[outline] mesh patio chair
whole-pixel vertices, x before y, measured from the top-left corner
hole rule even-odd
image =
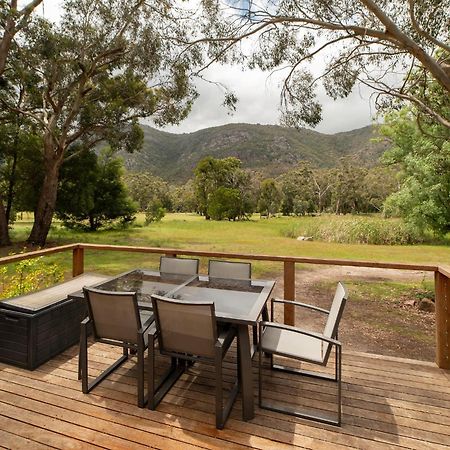
[[[159,271],[162,273],[177,274],[190,275],[194,275],[198,274],[199,270],[199,259],[178,258],[163,256],[161,256],[160,261]]]
[[[332,304],[329,311],[314,306],[292,301],[272,299],[271,322],[260,322],[259,366],[259,407],[335,425],[341,426],[341,367],[342,363],[341,344],[338,340],[338,328],[348,296],[347,290],[343,283],[339,282],[337,286]],[[270,368],[276,370],[337,382],[337,421],[318,414],[308,414],[302,411],[296,411],[283,407],[263,402],[262,371],[262,356],[263,352],[270,355]],[[317,333],[286,325],[273,323],[274,303],[290,304],[296,307],[302,307],[327,315],[327,319],[323,333]],[[273,355],[279,355],[284,357],[319,365],[326,366],[333,347],[335,347],[335,365],[334,376],[307,371],[274,364]]]
[[[186,362],[193,361],[203,361],[212,362],[215,367],[216,395],[216,427],[222,429],[228,417],[239,389],[238,376],[233,386],[228,399],[224,406],[223,391],[223,377],[222,362],[236,335],[236,329],[231,326],[217,326],[213,302],[203,303],[186,302],[153,295],[152,300],[155,316],[156,330],[152,330],[149,334],[149,364],[148,409],[155,409],[186,367]],[[155,341],[158,337],[160,353],[171,357],[173,361],[168,373],[163,377],[158,387],[155,387]]]
[[[228,279],[247,280],[251,280],[251,263],[234,262],[217,260],[209,260],[208,269],[208,275],[211,277]]]
[[[137,402],[139,407],[144,407],[145,403],[144,390],[144,353],[148,345],[148,331],[154,320],[153,313],[149,311],[139,311],[135,292],[117,292],[103,291],[91,288],[83,288],[88,310],[88,317],[81,322],[81,331],[79,355],[79,374],[78,378],[82,380],[82,393],[88,393],[117,368],[127,360],[129,355],[129,350],[137,355],[137,372],[138,376],[137,385]],[[123,355],[94,380],[89,383],[88,370],[88,347],[87,342],[89,329],[92,329],[92,334],[95,341],[122,347]]]
[[[236,262],[232,261],[213,260],[209,260],[208,269],[208,274],[210,277],[240,280],[247,280],[251,283],[251,263]],[[257,326],[253,326],[253,343],[255,349],[258,341],[257,332]],[[262,312],[263,320],[269,320],[267,308],[266,305]]]

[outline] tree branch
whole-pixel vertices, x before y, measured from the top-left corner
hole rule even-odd
[[[437,46],[441,48],[450,54],[450,46],[432,36],[421,27],[418,22],[414,11],[415,5],[415,0],[408,0],[409,6],[409,14],[412,25],[416,32],[423,37]]]

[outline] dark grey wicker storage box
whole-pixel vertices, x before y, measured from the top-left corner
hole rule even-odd
[[[80,322],[87,314],[84,298],[66,298],[69,294],[80,289],[84,286],[96,284],[107,279],[106,276],[94,274],[85,274],[59,285],[30,294],[0,302],[0,361],[32,370],[63,351],[78,342],[80,333]]]

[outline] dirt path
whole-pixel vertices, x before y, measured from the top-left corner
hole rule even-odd
[[[390,269],[329,266],[312,270],[296,270],[296,297],[298,301],[313,304],[328,309],[333,296],[335,283],[342,281],[347,283],[349,290],[349,299],[340,328],[340,339],[347,349],[430,361],[434,360],[434,314],[421,312],[411,304],[414,298],[394,293],[387,298],[379,299],[376,294],[365,297],[358,294],[358,290],[353,283],[373,283],[373,292],[377,292],[377,285],[389,281],[408,282],[420,284],[424,280],[432,280],[434,274],[420,271],[405,271]],[[324,325],[324,318],[300,308],[296,316],[296,326],[321,331]],[[283,297],[283,278],[279,277],[276,285],[275,296]],[[281,308],[276,311],[276,321],[283,321],[283,312]],[[354,292],[352,299],[352,287]]]

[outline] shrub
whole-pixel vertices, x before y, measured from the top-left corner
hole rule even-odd
[[[166,211],[164,207],[162,206],[162,202],[159,200],[152,200],[148,205],[145,212],[145,225],[149,225],[150,223],[157,222],[161,221],[162,219],[165,215]]]
[[[15,265],[13,274],[8,274],[7,267],[0,267],[0,274],[1,284],[0,286],[2,299],[8,298],[24,294],[31,291],[50,286],[63,279],[64,273],[62,268],[56,264],[44,264],[42,257],[21,261]]]

